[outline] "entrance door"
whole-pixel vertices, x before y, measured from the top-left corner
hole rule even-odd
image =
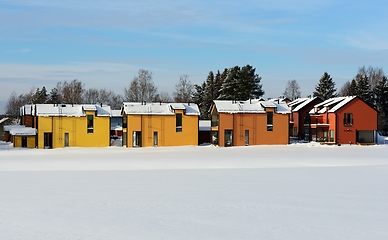
[[[64,147],[69,147],[69,133],[65,133],[64,136]]]
[[[44,148],[52,148],[52,133],[44,133]]]
[[[27,148],[27,137],[22,137],[22,148]]]
[[[245,130],[245,146],[248,146],[249,144],[249,130]]]
[[[154,146],[157,147],[158,145],[158,132],[154,132]]]
[[[233,146],[233,130],[225,130],[224,139],[224,143],[225,147],[229,146]]]
[[[139,131],[134,131],[133,134],[133,147],[141,147],[141,132]]]

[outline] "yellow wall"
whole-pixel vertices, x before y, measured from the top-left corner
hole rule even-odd
[[[69,137],[69,147],[105,147],[110,146],[110,116],[95,116],[95,112],[91,111],[86,113],[88,115],[93,115],[93,133],[87,133],[87,116],[75,117],[42,117],[44,116],[38,117],[38,127],[37,131],[38,141],[38,148],[44,148],[44,133],[52,133],[52,148],[61,148],[65,146],[65,133],[68,133]]]
[[[24,136],[19,136],[13,136],[13,146],[16,147],[22,147],[22,139]],[[35,148],[35,136],[25,136],[26,138],[27,138],[27,148]]]
[[[182,113],[182,132],[176,132],[176,115],[127,115],[127,147],[133,147],[133,131],[141,131],[141,146],[144,147],[154,146],[154,132],[158,132],[158,146],[175,146],[194,145],[198,145],[198,116],[188,116],[183,114],[183,110],[175,110],[175,113]]]

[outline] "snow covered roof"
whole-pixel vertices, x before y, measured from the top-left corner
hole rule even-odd
[[[5,125],[3,128],[4,131],[8,132],[13,128],[23,128],[26,126],[22,125]]]
[[[22,107],[20,111],[21,115],[49,116],[73,116],[78,117],[86,115],[86,111],[93,111],[97,113],[97,116],[110,116],[111,114],[110,106],[104,106],[88,104],[73,104],[75,105],[69,104],[37,104],[35,105],[26,105]]]
[[[336,111],[357,97],[355,96],[348,96],[344,97],[337,97],[328,99],[323,102],[316,105],[314,107],[309,113],[312,114],[317,114],[315,113],[321,114],[326,112],[326,111],[330,112],[334,112]]]
[[[251,100],[243,101],[219,100],[215,100],[213,101],[218,112],[231,113],[264,113],[266,112],[265,108],[275,108],[275,112],[283,114],[287,114],[291,112],[290,111],[289,108],[285,102],[267,101],[262,101],[255,99]]]
[[[111,110],[111,117],[122,117],[121,112],[121,110]]]
[[[312,102],[316,99],[318,98],[316,97],[312,97],[314,98],[303,98],[297,99],[292,102],[290,102],[288,106],[293,107],[291,106],[295,106],[295,108],[291,111],[293,112],[297,112],[299,111],[306,106]]]
[[[210,131],[211,129],[211,120],[199,120],[199,131]]]
[[[0,124],[1,124],[9,119],[10,118],[5,117],[5,118],[0,119]]]
[[[125,114],[137,114],[142,115],[140,114],[155,115],[174,115],[174,110],[185,110],[185,114],[188,115],[196,115],[196,116],[200,115],[199,109],[197,105],[198,104],[190,103],[150,103],[128,102],[124,102],[123,105],[123,110]]]
[[[36,135],[36,129],[34,128],[29,127],[21,126],[14,125],[13,127],[9,129],[9,133],[14,136],[32,136]],[[10,126],[12,126],[11,124]]]

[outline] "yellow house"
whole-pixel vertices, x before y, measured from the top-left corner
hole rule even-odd
[[[168,146],[198,145],[198,125],[200,112],[198,106],[193,103],[152,103],[124,102],[122,107],[123,123],[123,146],[130,147]]]
[[[109,106],[91,105],[42,104],[28,105],[21,108],[22,123],[27,127],[31,127],[36,129],[35,143],[33,147],[42,148],[82,147],[105,147],[110,146],[110,119],[111,111]]]
[[[35,147],[35,143],[36,129],[31,127],[26,127],[23,125],[7,125],[3,127],[6,134],[7,138],[6,136],[7,141],[8,141],[12,142],[14,147],[33,148]]]

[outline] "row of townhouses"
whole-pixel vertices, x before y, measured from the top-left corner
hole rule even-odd
[[[79,105],[57,104],[44,104],[26,105],[20,108],[21,125],[4,125],[4,141],[11,141],[15,147],[38,148],[85,147],[106,147],[111,146],[115,139],[120,139],[120,145],[127,147],[174,146],[197,145],[204,143],[210,143],[221,146],[238,146],[276,144],[288,144],[291,139],[321,142],[331,144],[351,144],[355,143],[370,144],[376,143],[375,132],[377,128],[378,112],[357,96],[332,98],[325,101],[318,98],[301,98],[291,101],[284,99],[258,100],[254,99],[246,101],[214,100],[210,110],[211,121],[199,121],[200,112],[197,105],[193,103],[164,103],[124,102],[120,110],[112,110],[109,106],[84,104]]]

